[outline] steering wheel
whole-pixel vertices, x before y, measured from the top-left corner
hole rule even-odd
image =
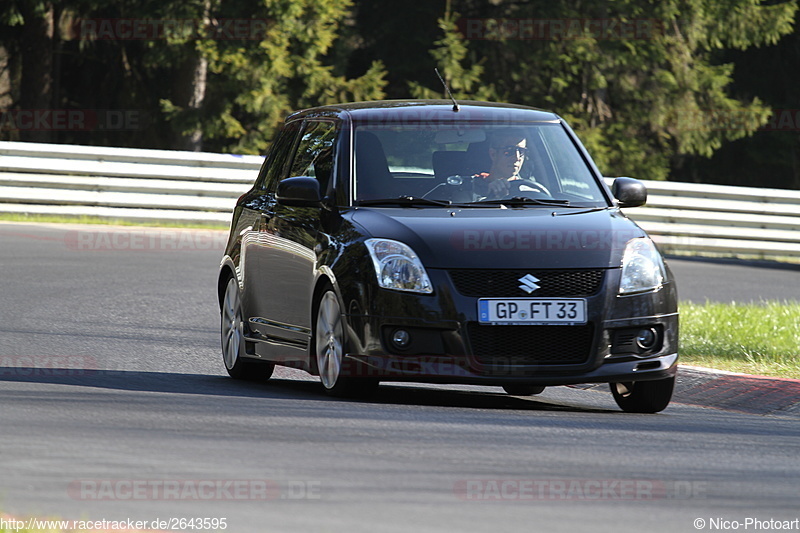
[[[531,192],[543,194],[548,196],[552,196],[549,190],[543,185],[537,182],[527,179],[521,179],[519,180],[513,180],[508,182],[511,189],[520,194]]]

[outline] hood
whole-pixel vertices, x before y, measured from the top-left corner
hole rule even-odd
[[[409,245],[417,254],[426,268],[506,268],[510,269],[531,268],[548,269],[571,268],[607,268],[620,266],[626,243],[633,238],[645,236],[645,232],[618,210],[613,208],[596,211],[555,207],[493,208],[467,208],[463,209],[360,207],[351,211],[352,221],[360,226],[367,236],[397,240]]]

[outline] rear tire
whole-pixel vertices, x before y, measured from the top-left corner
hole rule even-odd
[[[323,387],[328,394],[339,397],[360,397],[365,396],[375,391],[379,384],[378,380],[370,378],[355,377],[347,376],[345,367],[346,341],[344,330],[344,322],[338,298],[332,288],[328,286],[322,293],[315,307],[317,311],[315,317],[313,334],[315,362]]]
[[[612,394],[617,404],[623,411],[633,413],[655,413],[664,410],[670,403],[674,388],[675,376],[669,378],[651,381],[627,382],[610,384]]]
[[[232,277],[228,278],[221,307],[221,344],[223,359],[227,372],[232,378],[245,380],[260,381],[270,379],[274,369],[274,364],[248,360],[245,355],[244,321],[242,317],[241,302],[237,281]]]
[[[513,396],[528,396],[537,395],[541,393],[545,390],[546,386],[532,385],[504,385],[503,388],[506,393]]]

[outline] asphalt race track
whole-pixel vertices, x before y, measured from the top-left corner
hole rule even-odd
[[[688,259],[668,258],[668,262],[678,281],[680,299],[696,303],[713,302],[733,302],[744,303],[775,300],[780,301],[800,301],[800,265],[769,262],[745,262],[733,260]]]
[[[0,515],[109,520],[225,519],[226,532],[532,531],[685,532],[751,526],[800,519],[800,425],[795,417],[755,415],[674,403],[658,416],[621,413],[608,392],[556,386],[533,398],[509,397],[498,388],[383,385],[376,397],[362,402],[326,398],[314,377],[282,370],[266,384],[240,383],[225,376],[219,350],[215,279],[225,232],[15,224],[0,224],[2,304],[0,311]],[[758,301],[762,299],[800,299],[800,268],[672,259],[670,263],[679,280],[681,296],[696,301]]]

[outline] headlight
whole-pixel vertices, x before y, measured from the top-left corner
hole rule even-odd
[[[622,271],[619,290],[619,294],[629,294],[654,290],[661,287],[666,277],[666,270],[661,256],[650,239],[645,237],[628,240],[622,261]]]
[[[380,287],[394,290],[424,293],[432,293],[433,289],[429,278],[418,257],[410,247],[403,243],[397,241],[385,239],[367,239],[365,243],[369,252],[375,268],[378,283]]]

